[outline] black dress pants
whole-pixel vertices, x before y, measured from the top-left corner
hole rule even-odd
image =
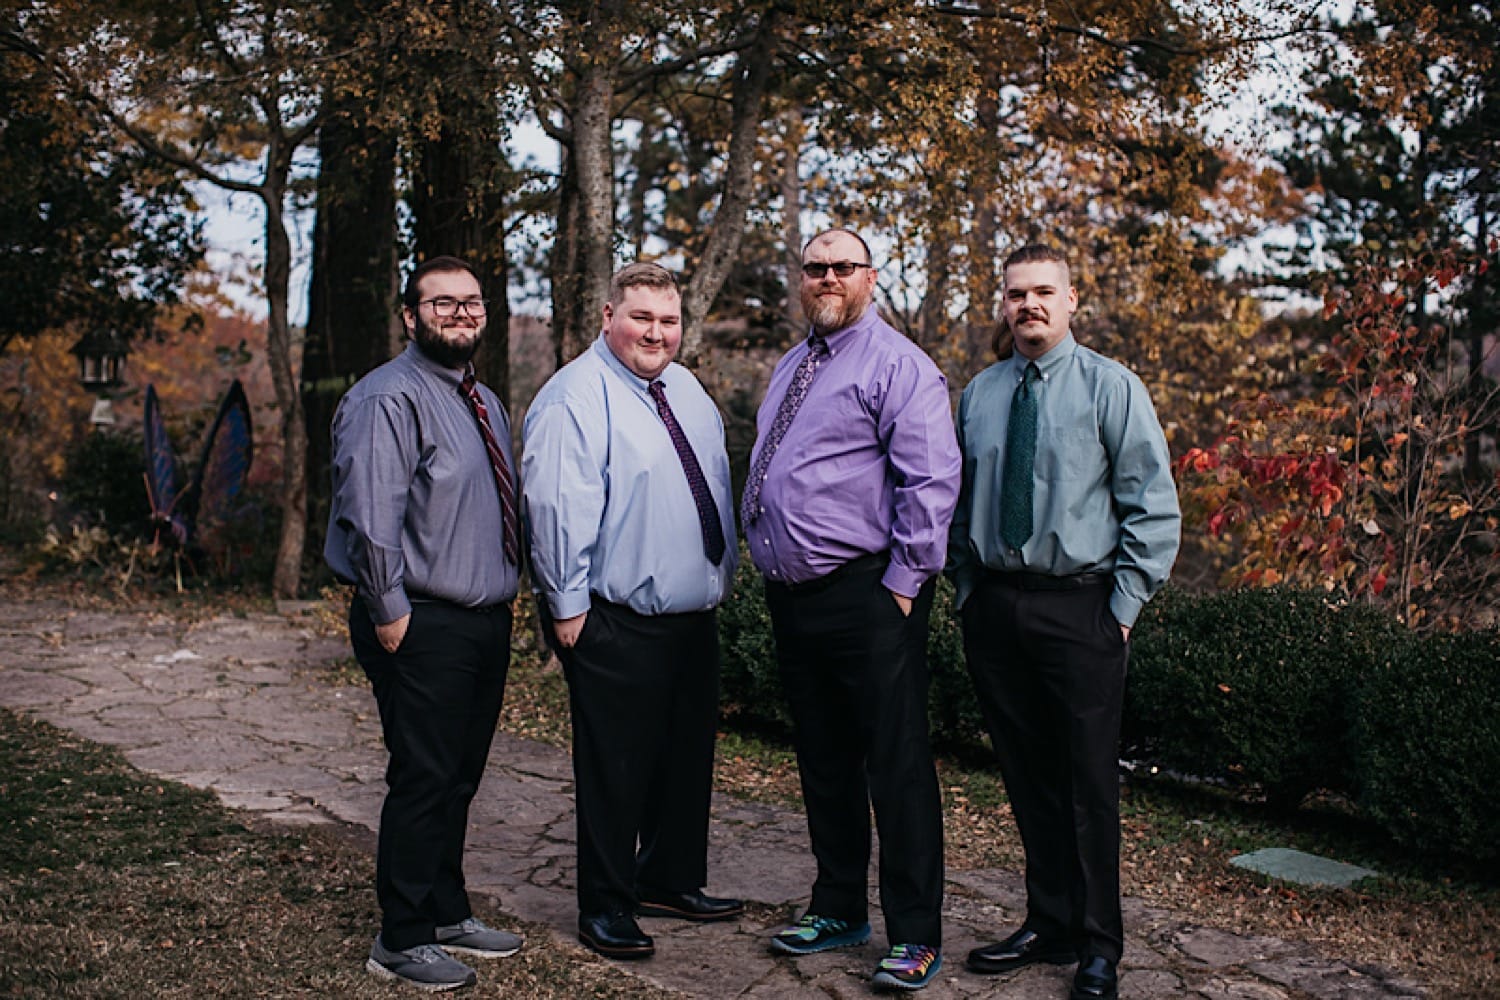
[[[472,915],[462,869],[469,808],[482,777],[501,708],[510,655],[511,611],[506,604],[478,611],[436,601],[414,602],[406,636],[396,653],[387,653],[377,640],[373,624],[363,603],[356,598],[351,607],[349,624],[354,653],[372,684],[389,758],[378,839],[376,886],[382,913],[381,941],[387,949],[400,950],[435,941],[435,927],[458,923]]]
[[[927,637],[934,582],[927,581],[906,617],[881,581],[887,564],[885,557],[862,557],[823,578],[799,585],[765,583],[780,670],[796,732],[795,745],[817,874],[808,912],[860,924],[868,920],[867,873],[871,849],[870,812],[872,804],[880,840],[880,896],[889,942],[940,946],[944,872],[941,804],[929,739]]]
[[[1028,911],[1025,926],[1040,934],[1073,942],[1081,957],[1101,956],[1118,961],[1124,947],[1119,894],[1119,797],[1118,746],[1128,649],[1109,606],[1112,578],[1053,582],[990,573],[967,600],[961,612],[967,663],[990,733],[1025,850]]]
[[[557,649],[569,687],[573,733],[578,853],[577,892],[580,915],[589,916],[611,912],[635,913],[640,889],[674,892],[699,890],[707,883],[707,853],[712,771],[717,723],[719,660],[716,618],[714,611],[647,616],[595,596],[579,639],[571,649]]]

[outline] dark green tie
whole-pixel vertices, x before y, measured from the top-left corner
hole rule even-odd
[[[1021,383],[1013,397],[1009,419],[1003,475],[1003,487],[1001,509],[1001,537],[1013,549],[1021,549],[1033,533],[1033,474],[1038,416],[1038,404],[1035,384],[1042,376],[1035,363],[1028,363]]]

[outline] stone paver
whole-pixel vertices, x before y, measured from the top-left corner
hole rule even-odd
[[[226,804],[290,824],[339,822],[373,830],[378,826],[385,760],[376,710],[367,688],[325,685],[307,668],[348,656],[344,642],[318,636],[299,619],[275,616],[225,617],[186,626],[162,615],[71,610],[57,601],[13,605],[9,627],[0,632],[0,703],[120,748],[134,765],[153,774],[215,791]],[[803,904],[814,872],[801,813],[719,797],[714,803],[710,848],[711,893],[740,896],[761,905],[739,924],[698,926],[658,920],[642,921],[659,942],[656,959],[621,966],[621,971],[692,997],[785,1000],[869,997],[868,975],[881,954],[883,937],[875,899],[871,899],[875,938],[866,947],[791,960],[770,957],[764,937]],[[562,942],[575,943],[572,768],[565,752],[500,733],[473,811],[466,868],[471,886],[507,914],[548,925]],[[1126,899],[1127,945],[1120,995],[1127,1000],[1186,997],[1213,1000],[1300,1000],[1423,995],[1423,986],[1382,970],[1321,956],[1304,943],[1232,934],[1192,925],[1176,914]],[[950,871],[945,918],[947,964],[925,998],[1065,998],[1072,970],[1045,966],[998,978],[976,977],[961,969],[966,950],[1010,930],[1024,914],[1023,886],[1016,870]]]

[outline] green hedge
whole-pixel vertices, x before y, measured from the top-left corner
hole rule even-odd
[[[1322,593],[1279,588],[1191,596],[1169,589],[1148,605],[1133,635],[1123,730],[1127,755],[1195,776],[1259,788],[1273,807],[1290,808],[1317,788],[1345,795],[1403,845],[1428,853],[1500,859],[1500,798],[1485,791],[1500,766],[1500,632],[1436,636],[1413,633],[1372,606],[1336,601]],[[786,735],[791,730],[775,662],[774,642],[759,576],[744,553],[732,597],[720,610],[724,715],[733,724]],[[952,587],[940,580],[932,615],[929,647],[932,681],[929,711],[934,741],[952,751],[971,752],[985,748],[982,721],[964,665],[961,633],[952,608]]]
[[[1365,677],[1357,703],[1352,741],[1358,749],[1358,803],[1400,843],[1417,850],[1468,855],[1482,862],[1500,862],[1500,799],[1493,787],[1500,770],[1500,632],[1430,636],[1398,645],[1393,655]]]
[[[1225,592],[1196,598],[1169,591],[1148,605],[1136,626],[1128,681],[1125,738],[1127,753],[1190,774],[1223,777],[1260,786],[1273,807],[1294,807],[1313,789],[1352,790],[1355,764],[1348,734],[1352,722],[1350,685],[1406,636],[1400,624],[1368,605],[1336,602],[1321,593],[1276,588]]]

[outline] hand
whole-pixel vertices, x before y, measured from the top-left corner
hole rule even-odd
[[[564,648],[572,648],[576,643],[583,629],[588,613],[584,613],[570,618],[555,620],[553,626],[559,645]]]
[[[1128,642],[1131,631],[1131,627],[1123,625],[1120,625],[1122,636],[1122,642]]]
[[[375,629],[377,638],[383,648],[389,653],[395,653],[400,647],[408,628],[411,615],[409,613],[397,619],[385,624],[376,624]]]
[[[913,604],[913,599],[891,591],[891,595],[905,617],[909,617]]]

